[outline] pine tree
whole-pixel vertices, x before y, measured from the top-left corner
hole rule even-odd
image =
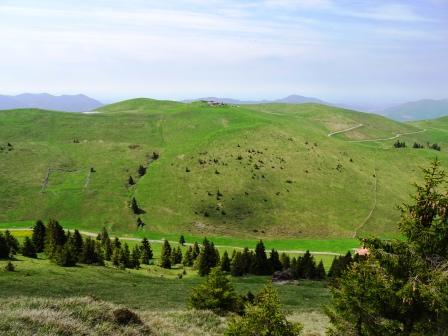
[[[144,176],[146,173],[146,168],[142,165],[140,165],[138,169],[138,173],[140,177]]]
[[[62,227],[56,220],[50,219],[45,231],[45,249],[44,247],[45,252],[49,258],[49,259],[54,260],[57,252],[63,247],[65,243],[67,238],[64,231]],[[67,251],[67,255],[71,254]]]
[[[236,293],[232,284],[220,269],[219,266],[211,269],[206,281],[193,290],[189,300],[189,303],[192,308],[206,310],[211,310],[217,313],[234,312],[241,312],[242,308],[242,303],[239,297]]]
[[[115,237],[113,242],[112,247],[115,249],[116,248],[120,249],[121,247],[121,243],[118,237]]]
[[[80,233],[76,228],[75,230],[72,238],[73,240],[73,244],[75,248],[77,255],[80,255],[82,251],[83,247],[83,239]]]
[[[266,285],[256,299],[255,305],[249,305],[247,306],[243,317],[231,320],[225,334],[227,336],[256,336],[260,335],[285,336],[299,336],[303,327],[301,324],[295,324],[288,321],[285,315],[282,311],[279,298],[277,292],[271,285]]]
[[[222,257],[220,262],[221,270],[224,272],[230,272],[230,260],[227,251],[225,251]]]
[[[242,253],[238,251],[239,252],[236,252],[231,262],[230,271],[232,276],[242,276],[247,273],[246,272],[244,262],[244,258]]]
[[[108,261],[110,261],[112,257],[113,253],[113,246],[111,241],[108,237],[104,244],[103,248],[104,254],[104,259]]]
[[[326,274],[324,266],[322,260],[321,260],[318,265],[316,269],[314,278],[318,280],[322,280],[326,278]]]
[[[168,241],[166,240],[165,239],[161,252],[161,257],[160,266],[164,268],[170,269],[171,267],[171,247]]]
[[[315,277],[316,271],[316,265],[313,257],[308,250],[307,250],[305,254],[301,257],[299,257],[297,265],[297,278],[309,279],[313,279]]]
[[[141,256],[140,249],[138,246],[134,246],[134,247],[132,250],[130,261],[130,267],[135,269],[139,269],[140,267],[140,258]]]
[[[287,270],[291,268],[291,262],[290,258],[287,254],[283,252],[280,257],[280,262],[281,260],[283,270]]]
[[[192,257],[192,258],[194,262],[198,257],[200,253],[200,249],[198,244],[196,241],[193,246]]]
[[[205,237],[200,254],[198,258],[198,274],[202,276],[209,274],[210,270],[214,267],[216,267],[219,262],[219,258],[217,250],[214,248],[214,244],[209,242]]]
[[[26,257],[35,258],[37,258],[36,250],[32,241],[29,237],[25,237],[25,238],[22,249],[22,255]]]
[[[131,201],[131,208],[134,214],[138,215],[139,214],[142,212],[138,205],[137,201],[136,200],[134,196]]]
[[[128,183],[130,186],[135,185],[134,178],[133,180],[132,176],[129,176],[128,181]]]
[[[139,216],[137,219],[137,224],[136,224],[138,228],[142,228],[146,225],[145,224],[141,218]]]
[[[277,271],[281,271],[283,268],[283,266],[280,260],[278,252],[274,249],[272,249],[270,255],[269,261],[270,267],[272,271],[273,272]]]
[[[254,257],[254,255],[252,251],[251,251],[246,247],[245,247],[242,253],[242,260],[243,274],[247,274],[251,272],[252,272],[252,268]]]
[[[91,237],[87,237],[84,243],[83,242],[82,250],[80,256],[80,262],[86,264],[93,264],[97,262],[97,257],[95,251],[95,242]]]
[[[75,266],[78,258],[77,257],[76,252],[73,245],[69,243],[67,243],[62,246],[58,246],[54,252],[53,256],[53,260],[55,261],[57,265],[65,267],[71,267]]]
[[[129,247],[127,243],[124,243],[122,249],[121,247],[120,260],[119,258],[120,267],[124,269],[125,268],[130,268],[131,265],[130,260],[130,252]]]
[[[268,275],[272,273],[270,267],[266,254],[264,245],[262,241],[260,240],[257,244],[255,251],[255,256],[252,264],[251,271],[253,274],[258,275]]]
[[[142,264],[144,264],[149,265],[150,261],[153,257],[153,252],[151,248],[150,244],[147,238],[145,236],[141,242],[140,248],[141,256],[141,260]]]
[[[174,248],[172,249],[171,258],[171,264],[173,265],[180,264],[182,261],[182,252],[180,246],[176,247],[178,248]]]
[[[17,254],[18,253],[20,248],[18,240],[11,234],[9,230],[6,230],[4,234],[5,239],[9,249],[10,254],[13,255]]]
[[[2,232],[0,232],[0,259],[8,259],[10,256],[10,250],[6,240]]]
[[[185,253],[183,257],[182,264],[185,266],[192,266],[194,261],[193,258],[193,250],[192,246],[189,246]]]
[[[101,233],[98,234],[97,240],[99,240],[100,241],[102,246],[104,247],[108,239],[109,241],[110,239],[107,229],[104,227],[103,226]]]
[[[44,224],[41,220],[37,220],[33,228],[32,239],[32,241],[35,247],[37,253],[43,252],[44,251],[45,241],[45,235],[46,229]]]
[[[179,239],[179,244],[182,246],[184,246],[186,242],[184,237],[182,234]]]
[[[113,250],[112,257],[111,259],[112,263],[115,267],[119,267],[120,265],[121,247],[114,247]]]

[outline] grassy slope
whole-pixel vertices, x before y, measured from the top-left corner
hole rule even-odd
[[[414,125],[397,123],[379,116],[313,104],[295,105],[273,104],[238,107],[209,107],[202,103],[185,104],[144,99],[137,99],[104,107],[101,114],[85,115],[29,110],[0,112],[0,144],[13,143],[14,150],[0,152],[0,226],[27,225],[36,218],[57,217],[66,226],[95,231],[104,225],[118,234],[147,235],[154,238],[177,237],[181,232],[194,239],[208,234],[230,245],[237,236],[236,244],[252,245],[254,238],[277,240],[286,249],[300,249],[297,239],[350,238],[366,217],[374,204],[375,170],[377,181],[377,205],[370,220],[358,230],[360,234],[395,235],[398,216],[395,206],[408,198],[412,183],[420,177],[419,166],[426,164],[437,153],[446,165],[446,140],[438,133],[431,131],[402,137],[409,143],[435,141],[442,143],[443,153],[427,150],[391,150],[393,141],[354,143],[349,140],[384,138],[420,129]],[[137,180],[136,168],[148,161],[148,155],[155,150],[160,151],[161,159],[151,164],[146,175],[131,189],[125,183],[130,174]],[[133,195],[146,212],[141,216],[146,224],[143,232],[136,232],[135,219],[127,205]],[[46,193],[39,193],[48,166],[77,171],[51,173]],[[348,128],[359,124],[365,125],[350,132],[327,137],[329,132]],[[83,188],[90,166],[96,170],[87,189]],[[348,239],[338,245],[353,246],[353,241]],[[441,133],[448,129],[446,124],[440,123]],[[215,196],[218,190],[224,195],[219,201]],[[321,242],[314,240],[310,245],[319,247]],[[76,137],[81,143],[72,143]]]

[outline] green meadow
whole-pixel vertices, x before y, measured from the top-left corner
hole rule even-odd
[[[268,246],[286,250],[310,250],[342,253],[357,246],[356,236],[376,235],[396,237],[399,215],[396,206],[409,199],[412,183],[421,177],[420,169],[436,156],[446,165],[447,158],[446,120],[404,124],[375,115],[315,104],[290,105],[280,104],[211,107],[204,103],[182,103],[144,99],[135,99],[103,107],[95,114],[62,113],[37,110],[14,110],[0,112],[0,145],[12,144],[13,150],[0,150],[0,228],[28,227],[37,219],[57,218],[65,227],[95,232],[105,227],[118,236],[176,239],[182,233],[190,240],[200,240],[205,236],[212,238],[216,245],[251,246],[259,239],[265,240]],[[141,230],[136,227],[136,218],[128,206],[133,196],[144,213],[139,215],[146,225]],[[442,146],[442,151],[411,149],[414,140],[422,144],[437,142]],[[393,149],[394,136],[398,133],[403,134],[400,139],[409,145],[403,149]],[[147,166],[147,173],[141,178],[137,172],[139,165]],[[328,136],[332,132],[351,128],[358,125],[357,129]],[[161,154],[158,160],[150,161],[153,151]],[[129,175],[135,180],[136,185],[128,186]],[[44,182],[50,167],[48,182]]]

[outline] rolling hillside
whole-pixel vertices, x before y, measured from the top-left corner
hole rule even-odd
[[[60,219],[63,225],[93,231],[105,226],[116,233],[159,237],[174,236],[180,234],[272,239],[325,238],[348,238],[373,233],[388,236],[395,235],[399,214],[395,207],[407,199],[412,189],[411,183],[421,178],[419,167],[426,164],[437,155],[446,165],[447,159],[448,138],[440,135],[448,130],[447,122],[433,122],[441,130],[423,129],[427,125],[399,123],[373,114],[362,113],[316,104],[289,105],[279,104],[209,106],[200,102],[188,104],[147,99],[135,99],[101,107],[96,114],[67,114],[38,110],[13,110],[0,112],[0,227],[25,225],[38,218],[54,217]],[[141,230],[136,227],[137,218],[128,206],[134,196],[142,212],[139,216],[146,224]],[[409,148],[414,141],[421,143],[438,141],[443,151]],[[392,149],[397,137],[408,144],[408,148]],[[141,178],[137,172],[139,165],[146,167],[146,174]],[[135,185],[128,185],[129,175],[136,181]],[[153,151],[160,155],[153,161]]]

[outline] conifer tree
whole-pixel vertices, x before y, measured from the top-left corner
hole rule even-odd
[[[326,278],[326,274],[324,266],[322,260],[321,260],[316,268],[315,275],[315,277],[314,278],[318,280],[322,280]]]
[[[145,236],[141,242],[140,248],[141,256],[141,260],[142,264],[144,264],[149,265],[150,261],[153,257],[153,252],[151,248],[150,244],[147,238]]]
[[[214,244],[209,242],[205,237],[200,254],[198,258],[198,274],[202,276],[209,274],[211,268],[216,267],[219,261],[219,257],[217,251],[214,247]]]
[[[220,264],[221,270],[224,272],[230,272],[230,259],[228,255],[227,251],[225,251],[221,259]]]
[[[140,165],[138,169],[138,173],[140,177],[144,176],[146,173],[146,168],[142,165]]]
[[[252,266],[251,272],[256,275],[267,275],[271,274],[271,271],[269,263],[266,254],[264,245],[262,241],[260,240],[257,244],[255,251],[255,256],[253,261]]]
[[[245,247],[242,253],[242,260],[243,274],[247,274],[251,272],[252,272],[252,268],[253,264],[254,256],[253,252],[251,251],[246,247]]]
[[[2,232],[0,232],[0,259],[8,259],[10,256],[10,250],[6,240]]]
[[[65,267],[71,267],[75,266],[78,258],[77,257],[76,252],[73,245],[69,243],[65,243],[62,247],[58,246],[54,252],[53,256],[53,260],[55,261],[57,265]]]
[[[73,240],[73,244],[75,248],[77,255],[80,255],[82,251],[83,247],[83,239],[80,233],[76,228],[75,230],[72,238]]]
[[[192,260],[195,261],[198,257],[200,253],[200,249],[198,244],[196,241],[193,246],[192,256]]]
[[[132,176],[129,176],[128,181],[128,183],[130,186],[135,185],[134,178],[133,180]]]
[[[104,255],[104,259],[108,261],[109,261],[112,259],[113,251],[113,246],[111,241],[108,237],[103,246]]]
[[[121,247],[121,243],[118,237],[115,237],[113,242],[112,247],[115,249],[116,248],[120,249]]]
[[[186,242],[186,241],[183,235],[181,235],[179,239],[179,244],[182,246],[184,246]]]
[[[233,258],[232,258],[230,270],[232,276],[242,276],[247,273],[246,272],[244,261],[244,258],[242,253],[238,251],[239,252],[236,252]]]
[[[272,272],[279,271],[283,269],[283,266],[280,260],[278,252],[274,249],[272,249],[270,255],[269,261],[270,267]]]
[[[109,241],[110,239],[107,229],[104,227],[103,226],[101,233],[98,234],[97,240],[100,241],[102,246],[104,247],[108,239]]]
[[[32,241],[29,237],[25,237],[25,239],[22,248],[22,255],[26,257],[35,258],[37,258],[36,250]]]
[[[273,336],[299,336],[303,327],[301,324],[295,324],[288,321],[284,313],[282,312],[279,298],[277,292],[271,285],[267,285],[257,297],[254,305],[247,305],[244,316],[240,318],[236,318],[230,321],[228,328],[225,333],[226,336],[256,336],[260,335]]]
[[[4,234],[5,239],[9,249],[10,254],[13,255],[17,254],[17,251],[18,253],[20,247],[19,244],[18,240],[11,234],[9,230],[6,230]]]
[[[37,220],[33,228],[32,239],[32,241],[35,247],[37,253],[43,252],[44,251],[45,241],[45,235],[46,229],[44,224],[41,220]]]
[[[129,247],[127,243],[124,243],[121,249],[120,257],[119,261],[121,269],[122,268],[130,268],[131,265],[130,260],[130,252]]]
[[[171,247],[168,241],[166,240],[165,239],[161,252],[161,257],[160,266],[164,268],[170,269],[171,267]]]
[[[180,264],[182,261],[182,252],[180,246],[176,247],[178,248],[174,248],[172,249],[171,258],[171,264],[173,265]]]
[[[95,242],[91,237],[87,237],[84,242],[83,244],[81,253],[80,258],[80,262],[86,264],[93,264],[97,262],[97,257],[95,251]]]
[[[135,269],[139,269],[140,267],[140,258],[141,256],[140,249],[138,246],[134,246],[134,247],[132,250],[130,261],[130,267]]]
[[[121,248],[120,247],[117,247],[113,248],[112,258],[111,259],[112,263],[115,267],[119,267],[120,265]]]
[[[47,225],[45,232],[45,249],[44,247],[45,252],[49,258],[49,259],[54,260],[55,256],[58,252],[64,245],[67,239],[64,231],[62,227],[56,220],[50,219]],[[70,257],[71,251],[66,251],[67,257]]]
[[[185,266],[192,266],[194,261],[193,258],[193,250],[192,246],[189,246],[185,253],[183,257],[182,264]]]
[[[133,212],[133,213],[137,215],[141,213],[141,210],[134,196],[131,201],[131,208]]]
[[[241,312],[242,308],[242,303],[239,297],[236,293],[232,284],[220,269],[219,266],[211,269],[205,282],[193,290],[189,300],[189,303],[192,308],[198,309],[211,310],[217,313],[234,312]]]
[[[283,252],[280,257],[280,262],[281,260],[283,270],[287,270],[291,268],[291,263],[290,258],[287,254]]]

